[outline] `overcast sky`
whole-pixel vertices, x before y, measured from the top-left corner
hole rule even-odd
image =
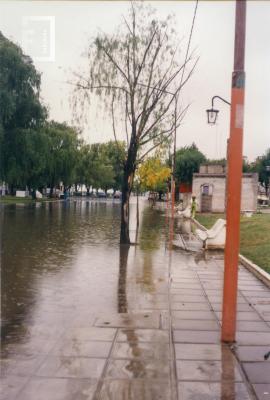
[[[58,121],[72,122],[72,114],[69,102],[71,87],[66,83],[71,75],[71,70],[76,70],[87,61],[81,54],[93,36],[99,31],[112,32],[118,24],[122,22],[122,15],[127,13],[129,2],[77,1],[1,1],[0,6],[0,29],[5,36],[21,45],[26,52],[34,58],[35,66],[42,74],[42,97],[50,110],[50,117]],[[229,107],[223,103],[216,103],[216,107],[220,109],[218,126],[209,126],[206,122],[206,108],[210,107],[212,95],[219,95],[230,101],[231,76],[233,65],[234,31],[235,1],[199,1],[191,47],[196,49],[196,53],[200,58],[197,68],[183,94],[182,100],[183,104],[192,103],[183,125],[179,129],[177,135],[177,147],[188,145],[194,142],[208,157],[217,158],[226,156],[226,142],[229,132]],[[252,160],[257,156],[263,154],[270,145],[270,52],[269,44],[270,32],[270,1],[247,1],[246,58],[246,93],[244,143],[244,155]],[[195,1],[152,1],[151,4],[157,9],[159,17],[164,17],[174,12],[180,39],[184,36],[182,44],[185,49],[194,11]],[[84,138],[90,142],[105,141],[113,138],[110,120],[94,114],[83,132]]]

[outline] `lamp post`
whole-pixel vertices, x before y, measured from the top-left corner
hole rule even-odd
[[[266,165],[265,170],[266,168],[266,172],[268,176],[268,184],[267,189],[268,187],[268,191],[267,194],[269,199],[269,194],[270,180],[270,165]]]
[[[234,70],[232,76],[231,103],[218,96],[212,97],[212,108],[207,111],[208,123],[215,124],[219,110],[214,109],[214,99],[218,98],[224,102],[231,106],[230,127],[230,137],[228,141],[227,162],[227,193],[226,222],[226,238],[224,264],[224,281],[223,298],[222,321],[222,341],[227,342],[234,342],[236,331],[237,296],[238,280],[238,266],[240,235],[241,190],[242,182],[242,159],[243,137],[244,98],[245,88],[245,75],[244,66],[245,44],[246,6],[246,0],[236,0],[235,29],[234,66]]]
[[[221,97],[217,95],[216,95],[212,97],[212,102],[211,100],[212,105],[211,109],[208,109],[206,110],[207,114],[207,120],[208,124],[214,125],[216,123],[219,111],[220,110],[214,109],[214,100],[217,99],[218,99],[229,105],[232,105],[228,101]]]
[[[245,77],[244,66],[245,44],[246,6],[246,0],[236,0],[235,30],[234,69],[232,76],[231,106],[230,129],[230,135],[228,151],[227,180],[226,240],[225,249],[224,272],[223,306],[222,317],[222,341],[227,342],[235,342],[236,326],[237,296],[238,280],[238,272],[240,233],[241,190],[242,182],[242,160],[243,138],[244,97],[245,89]]]

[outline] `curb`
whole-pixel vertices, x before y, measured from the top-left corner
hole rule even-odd
[[[257,265],[255,264],[245,257],[243,255],[239,254],[239,260],[242,265],[252,273],[260,280],[269,288],[270,288],[270,275]]]
[[[269,274],[257,265],[245,257],[241,254],[239,254],[239,262],[254,275],[260,280],[269,288],[270,288],[270,274]],[[206,228],[195,219],[191,219],[201,230],[206,230]]]

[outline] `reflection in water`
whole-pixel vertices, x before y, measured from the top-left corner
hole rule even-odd
[[[118,290],[118,313],[127,313],[128,311],[127,296],[126,289],[127,269],[128,255],[130,246],[128,245],[120,245],[119,248],[119,269]]]
[[[232,400],[236,400],[235,383],[235,371],[236,365],[234,361],[234,358],[230,350],[227,346],[228,345],[221,345],[221,350],[222,360],[221,365],[222,369],[221,380],[221,400],[225,400],[229,399]]]
[[[131,309],[139,308],[138,298],[142,298],[141,293],[153,293],[156,281],[159,285],[160,274],[156,260],[165,257],[163,248],[164,238],[164,220],[160,213],[155,210],[149,210],[142,200],[140,210],[142,214],[138,235],[141,244],[130,248],[123,246],[119,247],[120,204],[115,202],[81,200],[45,203],[34,205],[1,205],[2,231],[2,262],[1,281],[2,319],[1,332],[3,345],[27,344],[27,349],[39,348],[41,338],[54,338],[56,334],[60,334],[73,318],[82,321],[101,312],[127,312],[127,267],[131,274],[128,291]],[[132,225],[136,220],[136,202],[131,205]],[[128,255],[132,257],[128,265]],[[118,289],[118,299],[114,296]]]
[[[137,283],[140,283],[147,293],[154,293],[155,289],[153,274],[153,253],[160,247],[161,241],[161,233],[164,228],[164,222],[160,219],[160,215],[158,211],[152,208],[144,208],[142,215],[140,235],[140,249],[143,250],[143,263],[142,276],[137,278]]]
[[[132,357],[136,358],[141,357],[142,357],[143,350],[144,349],[140,348],[140,344],[137,336],[134,329],[131,329],[124,331],[125,336],[126,334],[127,342],[131,350]],[[126,363],[125,368],[128,371],[132,378],[137,378],[144,377],[145,373],[145,366],[142,360],[140,359],[131,359]]]
[[[118,244],[120,212],[118,204],[108,204],[100,202],[90,202],[81,201],[59,202],[46,203],[35,205],[15,205],[1,206],[2,230],[2,247],[1,292],[2,314],[1,337],[7,343],[28,339],[32,325],[36,324],[35,313],[37,309],[37,305],[47,313],[38,314],[38,320],[49,323],[49,318],[53,312],[59,312],[66,308],[76,306],[76,301],[82,301],[83,288],[89,292],[93,284],[97,267],[103,266],[99,273],[101,279],[107,268],[114,270],[109,261],[113,261]],[[106,261],[106,253],[110,255],[110,260]],[[90,301],[87,295],[84,302]],[[74,271],[76,277],[71,277]],[[93,296],[96,290],[94,286]]]

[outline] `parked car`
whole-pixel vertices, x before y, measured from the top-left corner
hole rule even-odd
[[[100,190],[99,192],[98,190],[97,196],[98,194],[98,198],[106,198],[106,193],[105,192]]]
[[[114,199],[120,199],[122,194],[121,191],[115,191],[114,195],[113,196]]]

